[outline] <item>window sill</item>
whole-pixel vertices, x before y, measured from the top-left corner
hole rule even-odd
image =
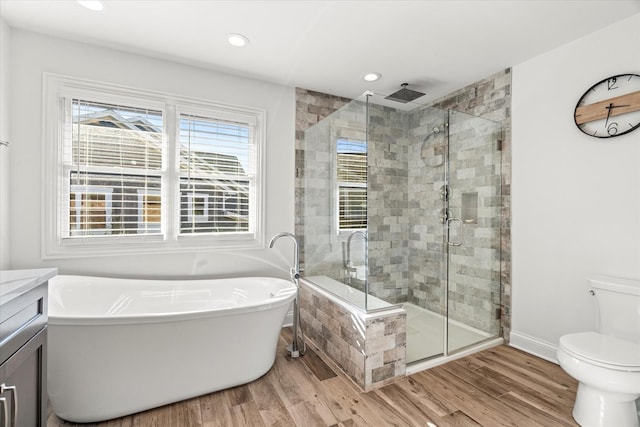
[[[231,239],[223,236],[180,236],[177,240],[167,241],[161,236],[147,236],[138,239],[134,238],[124,242],[121,237],[117,242],[111,239],[95,239],[103,241],[95,241],[87,242],[88,239],[66,239],[53,247],[42,247],[42,260],[66,259],[111,256],[144,255],[157,254],[180,253],[207,251],[212,252],[225,252],[237,250],[248,250],[265,249],[264,238],[256,238],[252,235],[245,236],[235,236]]]

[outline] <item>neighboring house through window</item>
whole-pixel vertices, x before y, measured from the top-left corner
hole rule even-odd
[[[138,208],[138,223],[137,228],[139,233],[143,233],[152,230],[161,230],[161,220],[162,216],[161,211],[161,195],[159,191],[150,191],[138,190],[138,198],[137,202]]]
[[[251,189],[254,185],[254,148],[251,143],[253,132],[251,126],[194,115],[180,114],[180,185],[182,201],[181,233],[215,232],[220,233],[244,232],[249,229]],[[230,197],[240,202],[231,206],[226,202]]]
[[[112,224],[112,188],[72,186],[69,196],[69,234],[72,236],[95,235],[104,235],[110,232]]]
[[[198,247],[219,248],[242,247],[260,247],[263,242],[261,198],[263,181],[261,160],[264,141],[264,111],[230,107],[56,76],[47,75],[45,88],[48,109],[46,118],[47,140],[45,144],[48,185],[44,188],[47,216],[44,222],[44,257],[57,257],[116,252],[122,254],[122,248],[115,249],[121,241],[132,252],[139,250],[175,251]]]

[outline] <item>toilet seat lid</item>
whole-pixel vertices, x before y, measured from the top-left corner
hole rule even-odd
[[[570,352],[579,357],[597,362],[597,364],[606,366],[616,369],[634,371],[640,371],[640,344],[635,343],[604,335],[593,332],[585,332],[562,336],[560,339],[560,345]]]

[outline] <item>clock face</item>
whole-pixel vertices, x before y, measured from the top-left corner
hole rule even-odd
[[[593,137],[606,138],[624,135],[640,127],[640,75],[634,74],[623,74],[606,78],[592,86],[580,99],[575,109],[574,117],[575,123],[582,132]]]

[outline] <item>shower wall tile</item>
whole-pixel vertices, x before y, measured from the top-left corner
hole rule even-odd
[[[356,310],[349,310],[314,290],[302,281],[300,291],[300,308],[301,322],[306,339],[311,341],[314,347],[338,366],[363,390],[368,391],[396,381],[406,375],[406,315],[404,311],[397,310],[390,314],[366,315]]]
[[[511,169],[511,69],[506,69],[485,79],[465,87],[434,102],[431,106],[449,109],[500,122],[502,129],[500,184],[500,194],[490,194],[490,188],[496,186],[491,182],[487,182],[488,187],[478,189],[479,192],[486,191],[483,206],[478,212],[479,216],[487,218],[499,218],[500,235],[496,237],[485,234],[481,228],[477,228],[474,237],[474,244],[483,254],[475,254],[486,261],[476,265],[470,260],[470,256],[459,252],[453,263],[465,265],[466,269],[458,268],[449,279],[452,284],[460,283],[463,287],[458,288],[457,295],[452,295],[452,303],[449,308],[449,315],[460,321],[464,317],[472,318],[472,324],[480,329],[494,333],[495,323],[485,314],[493,312],[493,306],[500,307],[502,335],[508,340],[511,321],[511,239],[510,226],[511,218],[510,199]],[[491,290],[489,300],[483,300],[477,296],[487,297],[480,292],[488,280],[496,280],[495,274],[499,274],[501,284],[500,291]],[[494,174],[491,169],[484,170],[482,164],[470,163],[466,166],[475,168],[478,175],[489,178]],[[478,226],[492,227],[496,225],[493,220],[479,221]],[[424,298],[424,293],[416,292],[413,296]],[[461,156],[457,161],[463,162],[468,160]],[[467,284],[469,276],[474,279]],[[423,285],[416,288],[422,289]]]
[[[305,131],[349,103],[350,99],[338,97],[318,92],[296,88],[296,142],[295,163],[296,167],[295,186],[296,190],[295,213],[295,233],[302,241],[300,245],[300,261],[303,265],[316,266],[318,271],[329,270],[327,275],[338,278],[341,273],[341,260],[328,258],[324,255],[332,253],[331,242],[327,239],[328,231],[323,227],[331,221],[328,203],[304,203],[309,200],[325,201],[329,190],[329,183],[328,176],[331,160],[327,151],[320,142],[308,141],[305,145]],[[328,139],[330,129],[321,129],[317,138],[324,136]],[[305,233],[305,225],[310,225],[317,231]],[[309,254],[317,254],[313,259]],[[305,187],[305,178],[307,183]]]
[[[372,166],[368,184],[369,240],[369,286],[373,295],[394,303],[409,301],[425,306],[438,313],[444,313],[446,300],[443,291],[446,276],[443,227],[425,219],[441,216],[443,206],[438,194],[444,182],[443,164],[446,147],[445,111],[427,108],[420,114],[406,114],[391,108],[379,107],[371,110],[369,142],[371,147],[368,163]],[[510,68],[435,101],[432,106],[442,109],[450,109],[501,122],[502,128],[500,194],[491,191],[498,186],[492,180],[496,168],[473,153],[474,145],[483,142],[475,139],[473,127],[459,131],[455,137],[460,145],[452,157],[460,179],[459,193],[472,191],[464,188],[464,181],[474,179],[481,205],[477,209],[478,223],[466,228],[464,237],[477,249],[462,248],[454,253],[451,277],[449,315],[456,320],[469,319],[474,327],[496,333],[496,323],[486,315],[500,304],[502,335],[508,339],[510,327],[511,285],[510,191],[511,173],[511,125],[510,121],[511,83]],[[348,99],[296,89],[296,233],[305,242],[302,252],[306,267],[338,279],[343,275],[339,246],[341,240],[325,226],[332,222],[330,203],[325,200],[330,191],[325,180],[331,165],[314,141],[304,141],[304,130],[317,124],[316,139],[328,138],[330,129],[322,129],[322,119],[349,103]],[[488,290],[487,280],[496,280],[495,274],[499,274],[501,289]],[[500,236],[494,236],[488,229],[500,225]],[[351,119],[357,127],[357,116],[344,117],[345,124]],[[453,200],[452,207],[460,209],[461,200]]]
[[[407,192],[403,190],[406,186],[408,173],[406,165],[408,156],[407,149],[408,143],[406,130],[407,124],[407,114],[392,108],[374,105],[369,108],[370,118],[369,141],[370,146],[369,157],[368,207],[369,260],[369,288],[372,295],[393,303],[407,302],[408,292],[408,267],[407,240],[409,231],[408,202]]]

